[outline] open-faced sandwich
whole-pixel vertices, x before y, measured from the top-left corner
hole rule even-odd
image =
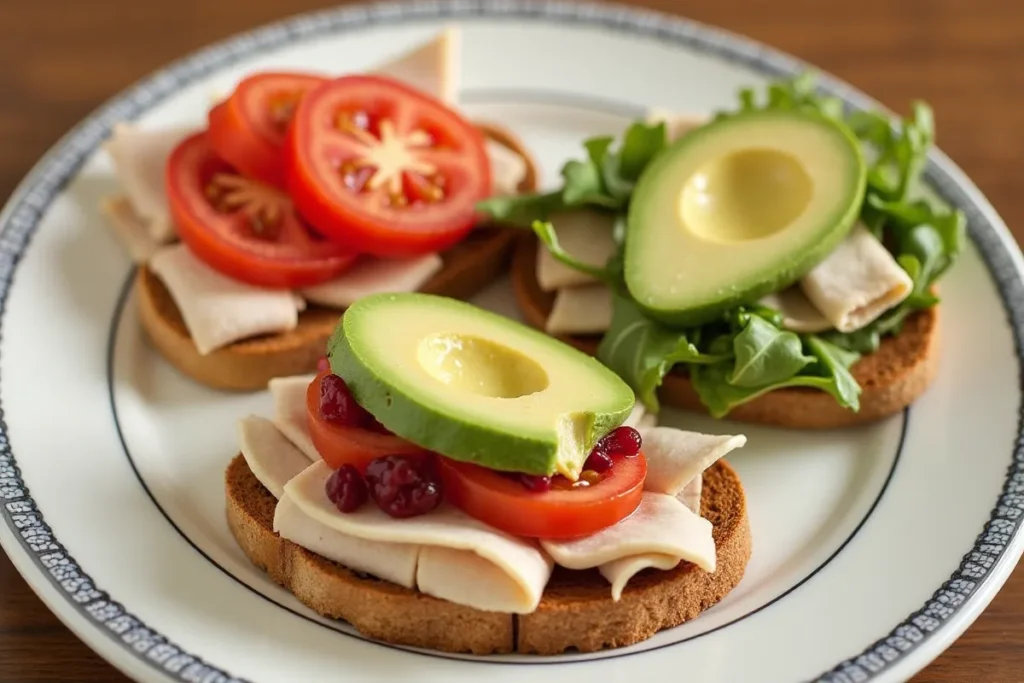
[[[931,111],[917,102],[912,117],[895,126],[881,113],[845,113],[840,101],[817,95],[808,76],[772,85],[761,103],[752,91],[742,92],[740,109],[707,118],[652,112],[648,120],[631,125],[618,144],[608,136],[585,141],[586,158],[565,164],[562,187],[551,193],[488,200],[481,206],[495,217],[533,228],[518,250],[512,271],[517,300],[528,322],[591,353],[627,381],[650,411],[658,409],[658,396],[667,403],[739,420],[802,428],[830,428],[874,420],[902,410],[925,390],[937,370],[939,333],[936,282],[955,261],[964,238],[965,216],[919,196],[918,180],[934,135]]]
[[[455,652],[556,654],[571,649],[588,651],[625,646],[693,618],[721,599],[740,582],[752,550],[745,495],[737,474],[721,457],[746,443],[743,436],[714,436],[655,426],[626,383],[592,357],[534,329],[458,300],[419,293],[369,295],[349,307],[329,343],[327,360],[319,375],[273,379],[274,416],[248,416],[239,423],[241,448],[226,471],[227,518],[233,534],[249,559],[319,614],[346,620],[367,636],[393,643]]]
[[[376,292],[420,291],[459,297],[471,296],[501,272],[512,249],[513,235],[494,225],[479,225],[478,200],[537,189],[536,167],[518,139],[498,125],[469,123],[457,109],[459,34],[451,28],[432,41],[365,74],[333,78],[321,74],[271,71],[250,74],[224,99],[211,108],[202,130],[158,129],[119,125],[106,146],[124,194],[106,199],[103,208],[111,228],[140,265],[135,285],[142,324],[155,347],[182,372],[210,387],[241,390],[263,389],[270,378],[312,372],[341,311],[359,297]]]

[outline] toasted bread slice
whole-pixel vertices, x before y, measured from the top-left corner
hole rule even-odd
[[[309,607],[325,617],[346,620],[364,635],[384,642],[443,651],[485,654],[516,652],[551,655],[574,649],[585,652],[630,645],[691,619],[718,602],[740,582],[751,554],[751,540],[745,495],[737,473],[723,460],[704,472],[701,514],[711,522],[717,551],[717,570],[711,575],[686,562],[669,571],[646,570],[630,580],[619,602],[612,601],[610,585],[596,570],[572,571],[556,568],[537,610],[529,616],[480,611],[448,602],[349,569],[284,540],[272,530],[276,500],[253,475],[241,454],[232,460],[226,471],[227,520],[232,533],[249,559]]]
[[[808,388],[789,388],[772,391],[734,409],[726,416],[732,420],[802,429],[832,429],[870,422],[896,413],[913,403],[930,385],[938,369],[939,349],[939,317],[938,306],[909,315],[900,334],[885,338],[876,352],[861,358],[850,370],[862,388],[859,413],[843,408],[828,393]],[[538,241],[531,235],[519,239],[513,260],[512,277],[515,298],[526,322],[533,327],[543,330],[554,303],[555,293],[541,290],[536,274],[536,253]],[[658,396],[666,404],[698,412],[707,411],[683,370],[674,370],[665,377]],[[601,337],[592,335],[557,337],[589,354],[595,354]]]
[[[181,372],[202,384],[218,389],[248,391],[264,389],[271,378],[301,374],[313,371],[341,314],[339,309],[312,306],[299,314],[298,326],[292,331],[242,340],[201,356],[192,340],[181,314],[163,283],[145,266],[140,266],[135,283],[141,323],[151,343]],[[458,298],[470,298],[503,272],[514,243],[515,233],[507,228],[486,226],[475,229],[465,240],[441,254],[444,266],[419,291]],[[523,192],[534,191],[538,182],[538,170],[535,162],[520,140],[507,130],[491,124],[477,123],[478,127],[491,139],[519,154],[526,162],[527,173],[519,188]]]

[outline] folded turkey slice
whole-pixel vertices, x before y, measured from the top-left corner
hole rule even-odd
[[[451,107],[456,105],[461,82],[461,34],[458,27],[452,26],[444,29],[433,39],[390,59],[369,73],[392,78],[432,95]]]
[[[100,206],[101,212],[106,216],[106,222],[113,232],[116,239],[128,253],[134,263],[145,263],[160,250],[163,244],[152,237],[144,220],[136,214],[130,201],[125,196],[113,196],[102,200]]]
[[[529,613],[535,610],[552,571],[553,563],[534,543],[498,531],[446,504],[425,515],[403,519],[392,518],[373,505],[367,505],[352,513],[340,514],[325,494],[325,484],[332,471],[323,461],[311,465],[284,487],[285,492],[307,517],[338,532],[366,540],[393,543],[418,544],[422,546],[417,573],[417,587],[423,593],[482,610],[512,613]]]
[[[362,571],[409,588],[415,587],[416,569],[421,546],[414,544],[400,544],[371,541],[341,533],[306,516],[284,492],[285,484],[310,466],[310,461],[290,443],[271,421],[255,416],[249,416],[239,421],[238,427],[242,454],[251,471],[265,488],[279,501],[275,511],[274,529],[281,537],[317,554],[357,571]]]
[[[716,554],[710,522],[691,511],[672,495],[645,491],[639,506],[632,515],[612,526],[586,537],[568,540],[541,540],[541,546],[560,565],[570,569],[589,569],[633,557],[650,554],[673,556],[678,560],[690,561],[707,572],[715,572]]]
[[[783,318],[782,325],[785,329],[800,333],[816,333],[826,331],[834,328],[832,322],[822,314],[806,296],[798,284],[777,292],[770,293],[759,300],[760,304],[773,309],[781,313]]]
[[[275,498],[280,499],[287,483],[311,464],[310,460],[290,442],[271,420],[252,415],[242,419],[238,424],[238,432],[241,452],[252,473]]]
[[[164,181],[166,160],[175,146],[191,132],[188,128],[173,128],[149,129],[125,123],[118,123],[113,128],[111,138],[103,145],[113,162],[116,177],[135,215],[145,224],[149,236],[157,243],[164,244],[173,240],[175,236]]]
[[[574,209],[554,214],[550,219],[561,247],[579,261],[595,267],[604,267],[610,257],[615,253],[616,247],[613,236],[614,215],[590,209]],[[597,281],[589,275],[570,267],[555,259],[543,244],[538,244],[536,271],[538,283],[543,291],[552,291],[565,287],[593,284]]]
[[[913,289],[913,281],[882,244],[863,224],[858,222],[839,246],[801,279],[800,286],[813,305],[841,332],[851,332],[861,328],[904,300]]]
[[[645,456],[648,464],[648,473],[644,491],[672,496],[694,515],[700,515],[703,472],[723,456],[746,443],[745,436],[708,435],[663,427],[640,428]],[[666,570],[674,568],[685,557],[661,552],[645,552],[612,560],[598,566],[600,573],[611,583],[613,600],[619,600],[624,589],[633,576],[647,568]]]
[[[605,332],[611,324],[613,310],[611,291],[605,284],[595,284],[566,287],[557,290],[554,303],[545,324],[545,331],[551,335],[572,334],[595,334]]]
[[[305,455],[308,463],[322,459],[311,439],[306,408],[306,391],[316,375],[301,375],[271,379],[267,385],[274,405],[273,423],[295,448]]]
[[[200,261],[182,243],[165,247],[151,259],[149,265],[154,274],[163,281],[181,314],[199,353],[204,355],[239,340],[262,334],[276,333],[294,329],[298,324],[299,300],[291,291],[266,289],[247,284],[221,274]]]
[[[334,280],[299,290],[300,295],[311,303],[334,308],[346,308],[362,297],[380,293],[415,292],[443,267],[443,260],[436,252],[407,259],[377,259],[369,258],[361,261]]]
[[[281,497],[275,510],[274,529],[281,537],[309,551],[338,563],[350,569],[367,573],[396,584],[411,589],[416,587],[417,566],[422,557],[423,547],[413,543],[389,543],[361,538],[346,534],[307,516],[289,495]]]

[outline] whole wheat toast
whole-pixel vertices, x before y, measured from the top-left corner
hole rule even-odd
[[[876,352],[862,357],[850,369],[862,389],[859,412],[842,408],[830,394],[810,388],[788,388],[772,391],[735,408],[726,416],[732,420],[802,429],[830,429],[871,422],[898,412],[912,403],[927,389],[937,372],[939,357],[939,313],[937,306],[909,315],[900,333],[883,339]],[[554,303],[555,293],[541,290],[536,273],[537,239],[531,234],[518,239],[513,259],[511,275],[516,302],[527,324],[543,330]],[[707,412],[686,373],[679,368],[667,374],[658,393],[660,400],[666,404],[698,412]],[[601,337],[594,335],[562,335],[557,338],[591,355],[596,353]]]
[[[669,571],[645,570],[631,579],[618,603],[612,600],[610,585],[596,570],[572,571],[556,567],[537,610],[526,616],[476,610],[432,597],[344,567],[280,538],[272,529],[276,500],[252,473],[243,457],[237,454],[226,470],[226,515],[231,532],[249,559],[311,609],[326,617],[346,620],[365,636],[390,643],[450,652],[485,654],[516,652],[551,656],[572,649],[587,652],[630,645],[694,618],[719,601],[741,581],[751,554],[751,539],[745,494],[736,472],[722,459],[704,473],[701,514],[712,523],[717,555],[717,570],[711,575],[686,562]]]
[[[226,346],[202,356],[193,342],[179,310],[166,287],[145,265],[138,269],[135,286],[141,324],[150,342],[182,373],[203,384],[217,389],[251,391],[264,389],[271,378],[314,372],[318,359],[324,355],[326,344],[342,313],[340,309],[312,306],[299,314],[298,327],[287,332],[250,338]],[[441,253],[443,266],[419,291],[457,298],[470,298],[504,271],[513,247],[516,233],[514,229],[491,226],[476,228],[464,241]],[[477,126],[487,137],[519,154],[525,160],[527,172],[518,189],[523,193],[534,191],[538,183],[538,171],[535,161],[520,140],[504,128],[491,124],[477,122]]]

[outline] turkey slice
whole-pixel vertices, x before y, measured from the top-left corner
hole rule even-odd
[[[519,192],[519,186],[527,176],[528,168],[526,161],[521,155],[502,144],[488,138],[486,142],[486,149],[490,162],[493,191],[494,196],[505,196],[514,195]]]
[[[332,470],[322,461],[310,466],[285,486],[285,492],[308,517],[341,533],[372,541],[413,544],[462,552],[427,552],[427,566],[423,570],[424,584],[418,584],[420,591],[481,610],[520,613],[530,613],[536,609],[553,567],[551,560],[532,542],[500,532],[444,503],[428,514],[395,520],[371,503],[350,514],[341,514],[325,495],[324,486]],[[465,577],[474,576],[482,560],[494,568],[487,572],[487,592],[466,585]]]
[[[359,538],[338,531],[307,516],[286,493],[280,500],[275,510],[274,529],[282,538],[316,554],[357,571],[361,571],[410,589],[416,586],[417,565],[422,548],[416,544],[390,543]]]
[[[551,218],[559,243],[564,250],[579,261],[597,267],[604,267],[617,248],[612,235],[615,218],[612,214],[589,209],[575,209],[554,214]],[[596,283],[594,278],[566,265],[554,258],[544,244],[539,244],[536,267],[537,280],[542,290],[553,291],[561,288]]]
[[[594,334],[606,332],[611,324],[613,308],[611,290],[605,284],[596,284],[566,287],[558,289],[552,309],[545,324],[545,331],[551,335],[570,334]]]
[[[611,584],[613,601],[620,600],[624,588],[634,576],[645,569],[652,568],[663,570],[669,570],[675,568],[681,561],[680,557],[673,555],[665,555],[653,553],[628,557],[602,564],[598,569],[600,574]]]
[[[117,240],[135,263],[145,263],[156,253],[160,250],[163,245],[152,237],[145,222],[135,213],[129,200],[121,195],[103,199],[100,208],[106,219],[107,223]]]
[[[281,499],[285,484],[309,466],[310,460],[291,443],[271,421],[257,416],[249,416],[239,421],[238,426],[241,453],[253,474],[276,499]]]
[[[382,293],[415,292],[443,267],[443,260],[436,252],[425,255],[406,259],[386,259],[368,258],[358,263],[336,279],[317,285],[301,289],[300,293],[308,302],[334,308],[346,308],[361,298],[373,294]]]
[[[778,311],[782,314],[783,318],[782,324],[785,329],[800,333],[817,333],[833,329],[833,323],[827,318],[814,306],[801,289],[799,285],[795,285],[779,292],[770,293],[759,300],[760,304]]]
[[[858,223],[839,246],[801,279],[800,285],[807,297],[838,331],[845,333],[858,330],[901,302],[912,292],[913,281],[882,244],[862,223]]]
[[[460,87],[461,75],[460,57],[461,49],[461,33],[457,27],[452,26],[445,29],[435,38],[415,48],[393,58],[370,72],[398,80],[435,97],[450,106],[456,104]]]
[[[111,138],[103,145],[113,162],[115,174],[135,213],[146,225],[151,238],[158,243],[164,244],[174,240],[175,233],[165,189],[165,169],[167,160],[175,146],[192,131],[186,128],[167,128],[153,130],[125,123],[117,123],[113,128]]]
[[[709,435],[666,427],[640,429],[643,452],[647,461],[647,475],[644,485],[644,490],[674,496],[680,492],[695,478],[701,476],[704,471],[718,460],[730,452],[746,444],[745,435]]]
[[[200,262],[182,243],[162,248],[151,260],[149,265],[154,274],[163,281],[179,310],[200,354],[204,355],[236,341],[261,334],[275,333],[294,329],[298,322],[299,301],[291,291],[259,288],[225,276]]]
[[[307,458],[307,462],[320,460],[321,456],[312,442],[309,429],[306,406],[306,391],[316,375],[303,375],[270,379],[268,386],[274,406],[273,423],[282,434]]]
[[[716,554],[710,522],[695,514],[673,496],[645,491],[639,506],[633,514],[614,525],[587,537],[568,540],[541,540],[541,546],[558,564],[570,569],[587,569],[635,556],[647,554],[670,555],[692,563],[709,572],[715,572]]]

